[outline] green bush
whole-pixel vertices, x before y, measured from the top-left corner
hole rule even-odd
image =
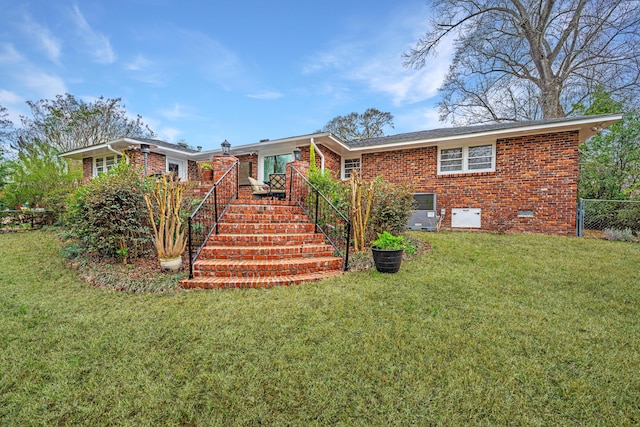
[[[382,180],[376,188],[376,194],[374,200],[372,211],[372,216],[370,222],[370,228],[372,237],[377,233],[381,233],[387,231],[393,234],[399,234],[405,231],[407,227],[407,223],[411,215],[411,210],[414,209],[414,192],[412,188],[409,184],[397,184]]]
[[[122,163],[113,169],[93,179],[90,184],[80,188],[70,197],[66,218],[69,226],[78,239],[84,243],[89,251],[106,257],[119,258],[126,262],[126,258],[136,258],[148,252],[151,248],[151,233],[148,225],[148,214],[144,199],[146,186],[137,169],[125,163]]]
[[[387,230],[382,233],[377,233],[377,239],[371,243],[374,248],[382,250],[396,250],[405,249],[405,241],[404,237],[400,236],[395,236],[388,232]]]
[[[347,216],[349,204],[347,194],[346,187],[343,182],[334,177],[332,173],[328,170],[310,169],[309,171],[308,178],[309,182],[313,185],[342,213]],[[315,194],[311,193],[310,195],[309,206],[313,206]]]

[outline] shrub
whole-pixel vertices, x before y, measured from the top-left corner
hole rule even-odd
[[[397,184],[382,180],[376,188],[376,192],[373,205],[370,229],[372,233],[380,233],[387,231],[393,234],[399,234],[406,230],[408,221],[414,208],[414,192],[412,188],[409,184]]]
[[[150,233],[144,195],[146,191],[146,186],[137,169],[125,163],[121,163],[110,171],[95,178],[87,185],[77,190],[70,198],[67,215],[68,224],[78,239],[84,243],[88,250],[103,256],[122,259],[125,264],[129,257],[136,258],[148,252],[150,248]]]
[[[634,242],[638,241],[634,236],[631,229],[627,228],[628,229],[605,229],[604,232],[605,237],[609,240],[617,241],[621,241]]]

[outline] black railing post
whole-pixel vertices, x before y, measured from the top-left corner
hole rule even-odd
[[[289,201],[293,200],[292,199],[293,180],[293,166],[290,166],[290,180],[289,197]]]
[[[215,234],[219,234],[218,221],[218,212],[217,193],[217,186],[213,188],[214,192],[214,205],[215,225]]]
[[[344,271],[347,271],[348,269],[349,253],[350,243],[351,225],[351,221],[347,221],[347,230],[346,245],[345,256]]]
[[[319,196],[319,192],[316,188],[315,190],[315,195],[316,193],[315,202],[315,233],[318,233],[318,216]]]
[[[235,169],[236,181],[236,191],[235,198],[238,199],[239,197],[239,186],[240,188],[239,180],[239,163],[236,163]]]
[[[193,263],[192,256],[193,258],[192,252],[193,254],[192,243],[192,220],[190,216],[188,219],[188,244],[189,266],[189,279],[193,279]]]

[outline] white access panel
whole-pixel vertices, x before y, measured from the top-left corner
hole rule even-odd
[[[454,208],[450,211],[452,212],[451,225],[452,228],[481,228],[481,208]]]

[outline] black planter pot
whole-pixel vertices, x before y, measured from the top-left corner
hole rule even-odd
[[[372,250],[374,261],[377,271],[384,273],[396,273],[399,271],[402,260],[403,253],[404,249],[394,250],[386,250],[382,249],[372,248]]]

